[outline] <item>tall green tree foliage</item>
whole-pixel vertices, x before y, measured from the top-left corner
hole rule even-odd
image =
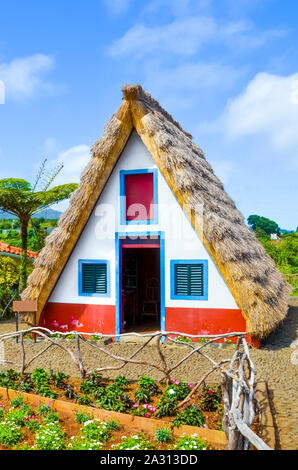
[[[69,198],[73,191],[77,189],[77,184],[67,184],[54,187],[50,189],[49,188],[55,178],[62,168],[62,165],[51,174],[44,178],[44,176],[45,160],[37,176],[35,183],[32,186],[27,180],[11,178],[0,180],[0,208],[9,213],[17,216],[20,222],[21,232],[22,251],[20,273],[20,290],[25,289],[27,281],[27,257],[28,235],[28,227],[30,219],[32,216],[56,203]],[[37,188],[41,182],[41,189]]]
[[[268,235],[275,233],[279,235],[280,235],[280,229],[277,223],[267,218],[261,216],[255,215],[250,215],[247,220],[248,220],[248,224],[252,229],[253,231],[257,231],[261,230],[265,231]]]

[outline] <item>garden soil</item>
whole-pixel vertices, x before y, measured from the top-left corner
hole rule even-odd
[[[296,450],[298,446],[298,409],[297,402],[298,354],[297,326],[298,310],[298,298],[293,298],[287,317],[281,326],[264,341],[259,350],[251,348],[251,356],[257,372],[256,381],[266,381],[269,387],[273,417],[278,430],[276,434],[277,448],[291,450]],[[28,371],[33,371],[37,366],[56,371],[62,370],[74,378],[79,376],[78,369],[67,353],[55,345],[37,359],[33,361]],[[208,360],[199,355],[195,354],[175,370],[175,377],[194,382],[198,381],[212,366]],[[106,366],[120,366],[122,362],[109,357],[100,351],[85,343],[81,343],[81,351],[85,369],[90,370]],[[111,370],[102,374],[106,378],[114,378],[120,373],[130,380],[136,380],[143,375],[148,375],[160,381],[162,374],[157,370],[147,365],[133,364],[126,364],[121,370]],[[97,343],[115,355],[128,358],[140,347],[140,343],[125,342],[107,344]],[[169,365],[174,365],[191,350],[185,345],[168,345],[162,345],[162,350]],[[13,340],[7,340],[0,348],[0,359],[21,362],[20,345]],[[224,345],[223,348],[207,346],[203,351],[216,361],[232,357],[234,349],[233,345]],[[155,344],[148,346],[134,358],[157,364],[161,362]],[[45,340],[35,344],[29,340],[25,340],[26,362],[46,346]],[[11,322],[0,322],[0,335],[15,330],[15,323]],[[61,344],[75,352],[75,340],[63,340]],[[217,371],[209,378],[208,383],[220,382],[220,375]],[[5,366],[0,366],[3,370]]]

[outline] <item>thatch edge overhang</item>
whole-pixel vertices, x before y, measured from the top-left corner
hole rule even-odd
[[[184,131],[178,122],[138,85],[123,87],[123,104],[107,124],[102,137],[92,148],[93,158],[82,175],[81,184],[71,200],[69,208],[61,218],[58,228],[48,237],[46,246],[36,261],[35,269],[28,280],[28,286],[21,298],[39,300],[39,316],[67,261],[122,151],[133,128],[135,128],[202,241],[219,269],[247,323],[247,330],[253,338],[262,338],[268,335],[286,316],[291,289],[254,234],[249,230],[231,198],[225,193],[223,185],[214,174],[201,149],[192,142],[190,134]],[[56,247],[56,260],[48,260]],[[81,195],[85,205],[80,204]]]

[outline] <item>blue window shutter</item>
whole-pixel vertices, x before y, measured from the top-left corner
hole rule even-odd
[[[106,263],[100,263],[96,264],[92,263],[82,263],[82,292],[87,294],[91,294],[95,293],[100,294],[107,294],[107,267]]]
[[[174,270],[175,288],[175,295],[180,296],[204,296],[203,268],[203,264],[175,264]]]

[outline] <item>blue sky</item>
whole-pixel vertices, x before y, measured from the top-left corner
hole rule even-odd
[[[293,229],[297,227],[298,135],[298,3],[291,0],[165,0],[52,0],[48,3],[37,0],[2,0],[0,7],[0,79],[5,85],[5,104],[0,104],[0,177],[20,177],[32,181],[43,158],[48,158],[50,169],[61,162],[65,165],[56,183],[78,181],[80,173],[90,158],[89,148],[101,135],[105,122],[119,106],[122,98],[121,85],[139,83],[158,100],[194,137],[195,142],[204,150],[206,157],[245,217],[251,214],[263,215],[278,222],[282,228]]]

